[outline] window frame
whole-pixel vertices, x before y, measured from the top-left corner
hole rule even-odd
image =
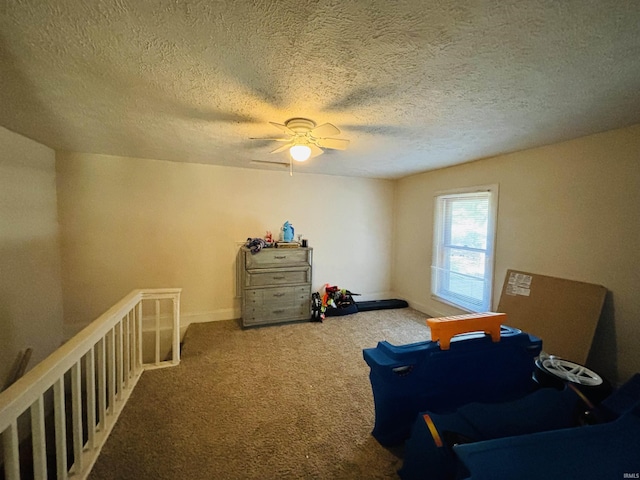
[[[495,247],[497,232],[497,222],[499,195],[499,184],[492,184],[434,192],[433,243],[431,286],[431,297],[440,302],[451,305],[468,312],[479,312],[491,310],[493,294],[495,258]],[[445,235],[451,236],[451,221],[447,222],[444,210],[444,199],[471,197],[482,193],[488,194],[487,231],[485,249],[479,249],[474,247],[445,245]],[[481,303],[472,297],[453,292],[444,287],[446,280],[443,276],[449,277],[453,271],[443,262],[445,248],[473,251],[484,253],[483,297]],[[448,231],[446,225],[450,226]]]

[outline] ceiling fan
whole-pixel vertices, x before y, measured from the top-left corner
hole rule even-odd
[[[328,122],[317,127],[315,122],[309,119],[303,118],[292,118],[286,121],[284,125],[273,122],[268,122],[287,136],[283,138],[271,138],[271,140],[287,143],[271,151],[270,153],[279,153],[288,150],[292,159],[301,162],[324,153],[324,149],[330,149],[345,150],[349,144],[349,140],[336,138],[330,138],[340,134],[340,130]]]

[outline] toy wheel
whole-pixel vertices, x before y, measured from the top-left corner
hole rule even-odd
[[[608,396],[612,392],[612,388],[609,382],[592,370],[582,365],[552,355],[550,356],[542,356],[536,360],[535,365],[534,379],[542,386],[547,387],[564,388],[565,383],[571,383],[592,401],[598,403]]]
[[[603,379],[598,374],[584,366],[557,357],[551,356],[542,361],[542,367],[548,372],[558,377],[562,380],[581,385],[592,386],[598,386],[603,384]]]

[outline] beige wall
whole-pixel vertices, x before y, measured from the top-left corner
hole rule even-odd
[[[33,352],[29,369],[59,346],[62,340],[62,293],[60,281],[60,258],[56,206],[55,155],[53,150],[0,127],[0,388],[3,386],[19,351],[32,346]]]
[[[589,362],[593,368],[608,376],[625,380],[640,369],[640,249],[640,124],[632,127],[591,136],[567,142],[506,155],[405,178],[398,182],[396,196],[396,246],[394,256],[393,289],[425,313],[438,316],[460,312],[430,298],[430,271],[432,247],[433,197],[436,191],[468,186],[500,183],[493,307],[497,305],[506,270],[510,268],[603,285],[610,290],[612,302],[597,331]]]
[[[287,171],[267,171],[85,154],[58,153],[57,158],[57,178],[62,241],[65,322],[84,323],[91,321],[134,288],[161,287],[182,287],[182,317],[185,322],[239,318],[239,301],[235,297],[235,258],[239,243],[250,237],[263,237],[267,229],[277,235],[286,219],[309,241],[314,250],[313,287],[317,290],[325,283],[336,284],[371,298],[390,296],[392,238],[393,182],[389,181],[294,173],[292,178]]]
[[[430,298],[433,195],[438,190],[499,182],[500,194],[494,300],[495,308],[507,267],[600,284],[612,291],[611,314],[600,323],[589,364],[614,380],[623,380],[640,370],[640,299],[635,290],[640,281],[638,245],[640,241],[640,125],[624,129],[409,177],[396,182],[375,180],[262,171],[85,154],[58,153],[56,163],[66,325],[87,324],[135,287],[183,286],[183,316],[186,321],[204,321],[237,317],[239,311],[233,282],[236,245],[250,236],[262,236],[268,228],[276,234],[284,220],[289,220],[314,246],[314,289],[327,281],[365,294],[364,298],[403,297],[418,309],[435,316],[459,312]],[[52,149],[0,128],[0,218],[2,285],[0,353],[2,375],[19,349],[34,345],[36,360],[60,343],[62,314]]]

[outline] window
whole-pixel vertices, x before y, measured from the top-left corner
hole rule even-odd
[[[495,230],[497,213],[498,185],[494,185],[451,192],[443,192],[435,197],[434,249],[432,271],[432,294],[438,299],[472,312],[487,311],[491,309]]]

